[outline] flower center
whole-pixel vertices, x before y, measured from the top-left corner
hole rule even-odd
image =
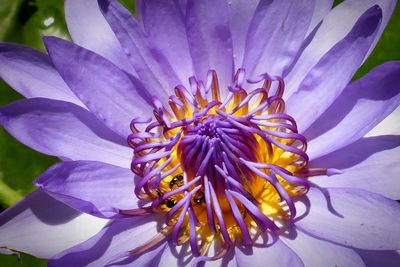
[[[169,110],[157,98],[153,99],[155,121],[134,118],[131,125],[132,133],[127,140],[134,151],[134,158],[132,162],[132,170],[140,179],[135,186],[135,193],[140,199],[147,200],[149,205],[140,210],[120,212],[132,215],[144,212],[159,212],[165,214],[165,224],[162,232],[179,245],[189,242],[193,256],[203,256],[213,241],[219,242],[224,251],[233,244],[251,245],[261,232],[277,232],[281,221],[295,218],[296,212],[293,199],[307,192],[309,185],[304,176],[308,171],[305,167],[308,161],[306,153],[307,143],[305,137],[298,133],[296,123],[292,117],[284,113],[285,104],[282,98],[284,90],[284,81],[279,77],[272,77],[265,75],[256,81],[247,81],[258,86],[253,91],[249,92],[242,88],[246,71],[240,68],[235,75],[233,84],[229,86],[227,95],[221,99],[217,75],[214,70],[209,71],[206,82],[198,81],[193,77],[189,78],[190,90],[180,86],[175,87],[175,94],[169,98]]]

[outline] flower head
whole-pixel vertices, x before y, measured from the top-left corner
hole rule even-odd
[[[331,1],[207,1],[168,1],[154,0],[138,1],[138,13],[135,18],[115,0],[66,1],[65,5],[68,25],[74,43],[52,37],[43,38],[49,55],[11,44],[0,44],[0,76],[28,99],[0,108],[0,121],[4,128],[22,142],[41,152],[59,157],[63,160],[45,172],[34,183],[41,188],[1,216],[0,233],[9,239],[0,245],[50,259],[49,266],[167,265],[228,264],[259,266],[266,261],[273,266],[362,266],[378,250],[394,251],[400,249],[400,231],[392,227],[400,212],[400,208],[394,199],[398,199],[400,190],[392,178],[399,172],[393,167],[385,177],[375,177],[397,160],[393,156],[398,150],[399,136],[362,137],[399,105],[400,62],[390,62],[378,67],[358,81],[350,83],[354,73],[372,49],[387,22],[396,1],[347,1],[331,10]],[[34,246],[37,229],[54,232],[44,235],[46,245]],[[19,236],[14,232],[21,224],[27,233]],[[344,20],[336,32],[332,29],[337,23],[337,18]]]
[[[284,102],[282,98],[284,83],[282,79],[267,77],[262,79],[259,88],[247,93],[242,87],[246,71],[239,69],[225,99],[220,98],[220,90],[216,72],[210,70],[207,82],[197,81],[193,76],[190,80],[191,91],[178,85],[175,90],[176,94],[168,99],[172,114],[165,108],[157,98],[153,99],[155,121],[148,124],[144,130],[139,130],[137,124],[145,122],[139,118],[133,120],[131,126],[133,134],[128,137],[128,142],[135,151],[131,167],[134,173],[140,178],[135,186],[135,193],[139,199],[153,201],[148,211],[157,211],[166,214],[166,226],[164,230],[172,234],[172,240],[179,245],[189,240],[193,255],[198,256],[217,238],[227,250],[234,243],[252,244],[251,229],[256,234],[269,230],[275,232],[279,229],[273,219],[295,219],[296,211],[292,198],[303,194],[309,189],[309,184],[304,178],[295,176],[302,173],[308,161],[306,153],[306,139],[297,132],[296,124],[293,118],[284,113]],[[268,96],[273,79],[278,81],[274,96]],[[120,212],[129,215],[144,212],[143,208]],[[201,242],[201,248],[197,248],[198,238]]]

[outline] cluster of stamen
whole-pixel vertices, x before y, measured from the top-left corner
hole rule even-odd
[[[298,131],[294,118],[284,113],[285,104],[282,98],[284,90],[284,81],[279,77],[262,76],[257,80],[247,82],[260,86],[248,93],[243,87],[246,72],[239,68],[227,93],[222,99],[217,77],[215,71],[209,71],[206,82],[198,81],[193,77],[189,78],[190,90],[180,86],[175,87],[175,94],[169,98],[169,108],[165,107],[157,98],[153,99],[155,120],[133,119],[131,125],[132,134],[127,139],[134,152],[131,169],[140,178],[135,187],[135,195],[149,204],[140,209],[120,211],[124,215],[139,215],[154,212],[165,213],[165,225],[161,231],[163,236],[171,236],[172,241],[179,245],[189,242],[194,257],[204,256],[213,241],[220,242],[222,250],[214,258],[220,257],[232,244],[252,245],[258,234],[279,231],[279,221],[295,218],[296,211],[293,199],[307,192],[309,185],[304,176],[308,159],[306,152],[307,141]]]

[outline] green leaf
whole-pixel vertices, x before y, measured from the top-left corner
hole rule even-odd
[[[119,2],[133,14],[135,13],[135,1],[133,0],[119,0]]]
[[[42,259],[39,259],[29,255],[21,253],[20,257],[15,256],[1,255],[0,253],[0,264],[1,266],[14,267],[45,267],[47,261]]]
[[[21,1],[19,0],[2,0],[0,7],[0,40],[4,40],[6,36],[14,27],[16,23],[17,17],[17,12],[18,12]]]
[[[4,35],[0,39],[5,41],[21,43],[37,49],[44,50],[44,46],[41,37],[47,35],[57,36],[66,39],[70,39],[67,29],[64,17],[63,2],[59,0],[55,1],[45,0],[21,0],[19,1],[8,1],[10,2],[14,2],[13,9],[14,12],[10,13],[10,24],[5,31]],[[11,8],[10,6],[9,10],[5,10],[3,13],[10,12]],[[0,20],[1,21],[3,17],[1,17]]]
[[[42,36],[56,36],[65,39],[70,39],[66,29],[66,25],[64,19],[64,14],[62,9],[50,6],[42,6],[44,7],[39,7],[38,11],[35,12],[22,28],[22,42],[30,47],[34,47],[39,49],[44,50],[44,46],[42,40]]]

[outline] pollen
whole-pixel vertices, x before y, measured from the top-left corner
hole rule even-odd
[[[175,87],[175,95],[170,96],[167,107],[158,99],[153,97],[154,120],[133,119],[131,125],[132,134],[128,137],[128,141],[134,152],[131,169],[140,178],[135,187],[135,194],[146,203],[142,210],[134,211],[120,211],[125,214],[140,214],[150,212],[157,212],[165,215],[165,223],[160,231],[164,233],[178,245],[189,243],[192,253],[195,257],[204,256],[213,241],[218,242],[223,249],[213,257],[218,257],[233,244],[252,245],[259,234],[279,231],[280,221],[293,219],[296,215],[294,199],[305,194],[310,187],[305,174],[313,170],[306,169],[308,158],[306,153],[307,142],[304,136],[298,133],[295,120],[285,112],[285,103],[282,97],[285,85],[282,78],[265,75],[254,81],[247,81],[254,89],[250,91],[243,87],[245,76],[245,69],[239,69],[224,96],[221,96],[217,74],[213,69],[209,71],[205,83],[193,77],[189,79],[190,89],[180,86]]]

